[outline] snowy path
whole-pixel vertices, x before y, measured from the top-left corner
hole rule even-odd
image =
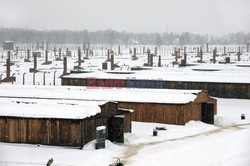
[[[246,123],[248,124],[243,124],[225,127],[220,127],[220,128],[196,134],[175,139],[169,139],[169,140],[151,143],[140,144],[135,146],[129,146],[122,156],[120,158],[123,164],[128,165],[171,165],[224,165],[238,165],[247,166],[250,162],[250,158],[245,154],[250,154],[250,123]],[[239,151],[235,151],[235,146],[238,146]],[[239,157],[240,160],[234,159],[230,157]],[[226,140],[230,138],[231,142],[226,141]],[[233,150],[230,152],[231,148]],[[225,143],[223,140],[225,139]],[[202,147],[203,145],[204,149]]]

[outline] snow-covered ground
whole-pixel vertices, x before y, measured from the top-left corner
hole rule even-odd
[[[136,71],[132,71],[136,74],[113,74],[108,76],[123,78],[129,77],[146,78],[176,80],[181,80],[185,81],[190,80],[202,81],[236,82],[245,82],[250,83],[250,78],[249,74],[250,70],[249,63],[250,65],[250,53],[243,51],[240,57],[240,61],[237,60],[237,54],[238,46],[231,45],[233,46],[227,46],[231,51],[227,56],[223,55],[223,46],[211,46],[213,48],[218,47],[218,55],[216,58],[216,63],[212,64],[210,60],[212,57],[212,51],[208,53],[204,52],[203,55],[203,63],[196,63],[201,58],[197,56],[196,48],[200,46],[187,46],[187,63],[195,66],[179,67],[177,65],[173,66],[171,62],[175,61],[175,56],[172,55],[175,46],[161,46],[161,48],[158,52],[158,55],[153,57],[153,66],[150,70]],[[45,60],[45,51],[41,51],[42,56],[38,58],[37,67],[40,72],[35,74],[35,85],[43,85],[43,77],[45,74],[45,85],[54,85],[54,74],[55,76],[55,84],[60,86],[61,82],[60,76],[63,74],[63,61],[55,61],[54,51],[50,50],[48,56],[48,60],[53,62],[49,65],[42,65]],[[115,50],[114,63],[121,67],[116,68],[117,71],[128,71],[134,66],[143,66],[144,63],[147,63],[147,53],[142,53],[142,46],[137,46],[122,47],[122,54],[117,54],[117,48],[115,45],[112,50]],[[30,58],[31,62],[24,62],[24,58],[28,54],[23,50],[19,50],[18,56],[11,52],[11,60],[14,64],[11,68],[11,75],[16,76],[16,82],[13,84],[23,84],[23,77],[25,85],[33,85],[33,73],[29,73],[29,69],[33,67],[33,58]],[[85,70],[90,70],[96,72],[88,74],[92,77],[107,77],[106,73],[101,71],[103,62],[107,61],[107,50],[102,50],[101,48],[93,50],[93,55],[89,56],[89,59],[85,59],[81,66]],[[78,65],[77,60],[78,60],[76,48],[72,48],[72,56],[68,58],[68,72]],[[2,74],[2,80],[6,75],[6,67],[4,66],[6,62],[7,52],[5,51],[0,51],[0,74]],[[131,47],[132,51],[134,47],[137,47],[137,53],[138,60],[132,60],[132,54],[128,53]],[[232,64],[222,64],[218,62],[225,62],[225,57],[230,57]],[[159,54],[161,57],[161,61],[162,67],[157,67]],[[181,50],[181,56],[178,60],[179,64],[183,56],[183,50]],[[152,53],[154,52],[154,46],[146,46],[150,48]],[[214,70],[216,71],[200,71],[200,69]],[[61,55],[65,55],[66,48],[64,48]],[[108,62],[108,70],[110,70],[110,62]],[[86,56],[83,52],[81,59]]]
[[[82,150],[74,148],[50,146],[22,144],[0,143],[0,166],[41,165],[45,165],[50,158],[53,158],[53,166],[91,165],[102,166],[115,163],[118,158],[126,165],[133,165],[137,166],[144,165],[175,165],[179,166],[188,165],[196,166],[194,165],[246,166],[250,165],[250,104],[250,100],[230,99],[222,99],[218,98],[218,115],[215,116],[215,125],[208,125],[198,121],[191,121],[184,126],[162,124],[134,122],[132,124],[132,133],[125,133],[125,144],[116,144],[106,141],[106,149],[94,150],[94,145],[95,141],[88,143]],[[212,52],[204,54],[203,59],[204,63],[196,63],[200,59],[197,55],[195,47],[200,46],[187,46],[187,63],[195,66],[180,67],[171,65],[175,58],[172,54],[174,46],[163,46],[158,55],[161,55],[162,67],[157,67],[158,60],[158,56],[154,56],[154,67],[149,70],[135,72],[135,77],[140,78],[155,78],[178,80],[206,80],[225,82],[243,82],[250,83],[249,67],[250,55],[243,50],[240,61],[237,61],[237,56],[238,46],[228,46],[230,52],[231,64],[223,64],[217,62],[226,60],[223,54],[223,46],[218,46],[218,55],[216,64],[211,64]],[[55,76],[55,84],[60,86],[61,82],[59,77],[63,71],[63,61],[55,61],[54,53],[50,50],[49,57],[49,61],[53,61],[51,65],[41,65],[44,61],[44,50],[42,53],[42,57],[38,59],[38,69],[40,72],[35,74],[35,85],[42,85],[44,81],[43,76],[45,73],[45,85],[53,85]],[[12,55],[11,61],[15,63],[11,68],[11,72],[16,78],[15,84],[23,84],[23,78],[25,78],[25,85],[33,85],[33,73],[29,73],[29,68],[33,68],[33,62],[23,63],[25,51],[20,50],[18,56]],[[115,50],[115,63],[121,67],[114,70],[125,71],[129,70],[134,66],[143,66],[147,61],[147,54],[142,54],[142,46],[130,46],[130,48],[138,47],[138,61],[131,60],[131,55],[128,47],[123,46],[122,52],[119,56]],[[86,70],[93,70],[97,76],[105,76],[105,72],[100,71],[102,64],[107,58],[107,51],[103,50],[94,50],[94,55],[89,57],[81,66]],[[6,74],[5,60],[7,52],[0,51],[0,74],[4,78]],[[72,57],[68,58],[68,70],[72,70],[77,64],[77,52],[76,47],[72,51]],[[165,127],[167,130],[158,131],[158,136],[152,137],[154,127]],[[246,114],[246,120],[240,120],[241,114]],[[111,74],[115,77],[128,77],[123,74],[118,75]],[[201,69],[213,70],[215,71],[199,71]],[[152,52],[155,46],[149,46]],[[211,50],[216,46],[210,46]],[[129,77],[134,76],[129,73]],[[95,76],[92,72],[91,77]]]
[[[94,150],[94,141],[87,144],[82,150],[74,148],[58,147],[52,146],[20,144],[0,143],[0,165],[45,165],[50,158],[53,158],[53,165],[90,165],[103,166],[115,163],[118,158],[126,165],[133,165],[137,166],[144,165],[175,165],[179,166],[186,165],[215,165],[226,166],[230,165],[235,166],[248,166],[250,162],[249,156],[250,152],[250,100],[232,99],[222,99],[218,98],[218,115],[215,116],[215,125],[210,125],[197,121],[190,121],[184,126],[161,124],[151,123],[133,122],[132,133],[125,133],[125,144],[116,144],[106,141],[106,149]],[[154,127],[165,127],[167,130],[158,131],[158,136],[152,137]],[[245,121],[240,119],[242,112],[246,117]]]

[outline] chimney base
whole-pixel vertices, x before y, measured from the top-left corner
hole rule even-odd
[[[16,81],[16,77],[7,77],[2,80],[0,81],[3,82],[15,82]]]
[[[30,68],[29,71],[31,73],[35,73],[40,71],[35,68]]]
[[[30,62],[32,61],[28,59],[24,59],[24,62]]]
[[[49,61],[42,63],[42,65],[47,65],[52,64],[52,61]]]

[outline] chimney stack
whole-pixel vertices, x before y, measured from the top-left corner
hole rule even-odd
[[[175,48],[175,61],[177,64],[178,60],[178,52]]]
[[[9,58],[7,58],[6,61],[6,78],[5,78],[2,80],[0,82],[12,82],[12,83],[17,80],[16,79],[15,77],[11,77],[10,74],[10,70],[11,62]]]
[[[197,57],[201,56],[200,55],[200,49],[201,48],[197,47]]]
[[[108,48],[108,55],[107,59],[109,62],[110,58],[110,50]]]
[[[30,59],[30,49],[27,49],[27,56],[25,60],[24,58],[24,62],[32,62],[28,59]]]
[[[45,53],[45,62],[41,64],[44,65],[48,65],[53,63],[50,61],[48,61],[48,50],[46,48]]]
[[[67,57],[63,57],[63,75],[67,74]]]
[[[217,51],[216,47],[213,51],[213,60],[212,58],[213,63],[216,63],[216,57]]]
[[[150,52],[148,50],[148,55],[147,60],[148,58],[148,63],[150,66]]]
[[[27,59],[30,59],[30,49],[28,49],[27,52]]]
[[[37,42],[36,49],[37,50],[39,50],[39,42]]]
[[[29,72],[33,72],[34,73],[38,72],[37,67],[37,54],[33,54],[34,62],[34,68],[30,68],[29,71]]]
[[[114,68],[114,55],[112,53],[111,58],[111,70],[114,70],[115,66]]]
[[[10,61],[9,56],[6,60],[6,77],[9,78],[10,78]],[[9,51],[8,50],[8,52],[9,52]]]
[[[119,44],[118,49],[118,55],[122,54],[121,53],[121,46]]]
[[[158,67],[161,67],[161,56],[159,55],[158,63]]]
[[[187,59],[186,47],[184,47],[184,61],[186,65]]]
[[[155,55],[159,54],[158,53],[158,49],[159,48],[155,47]]]
[[[153,67],[153,54],[150,54],[150,66]]]
[[[38,55],[34,54],[34,69],[37,69],[37,56]]]
[[[81,51],[82,50],[78,49],[78,67],[82,66],[81,65]]]
[[[241,54],[240,49],[237,54],[237,60],[240,61],[240,56]]]
[[[203,59],[203,50],[201,48],[200,53],[200,60],[202,63]]]
[[[137,60],[137,55],[136,57],[137,53],[137,49],[135,48],[134,47],[133,57],[132,55],[132,60]]]
[[[45,62],[48,62],[48,50],[46,48],[45,53]]]
[[[59,48],[59,59],[61,59],[61,48]]]

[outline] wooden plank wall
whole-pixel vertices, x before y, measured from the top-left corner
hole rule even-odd
[[[4,117],[0,117],[0,142],[22,143],[39,144],[51,145],[72,146],[81,146],[81,134],[80,121],[69,120],[49,119],[42,119],[20,118]]]
[[[7,131],[6,132],[7,129],[7,124],[6,126],[7,122],[7,118],[0,118],[0,141],[2,142],[6,142],[7,140],[7,133],[6,135]]]
[[[201,103],[197,103],[191,102],[187,104],[186,104],[184,108],[184,118],[183,125],[191,120],[201,120]]]
[[[141,103],[123,102],[119,102],[119,105],[118,103],[119,108],[129,109],[133,109],[134,111],[131,116],[133,121],[150,122],[162,123],[173,124],[183,124],[184,119],[184,115],[183,108],[184,110],[184,105],[180,104],[179,105],[173,104],[168,104],[148,103]]]
[[[246,99],[250,99],[250,84],[248,83],[226,83],[206,82],[190,82],[170,81],[163,81],[163,88],[166,89],[195,89],[206,90],[210,96],[225,98],[235,98]]]
[[[183,125],[187,122],[191,120],[201,120],[201,103],[207,102],[209,103],[213,103],[214,105],[214,114],[218,113],[217,112],[217,100],[208,96],[208,92],[203,91],[199,93],[198,93],[196,98],[194,102],[192,102],[185,104],[167,104],[147,103],[123,102],[119,102],[118,107],[121,108],[129,109],[133,109],[134,111],[132,114],[132,121],[150,122],[163,123],[172,124]]]
[[[163,81],[163,89],[190,89],[195,90],[197,89],[202,90],[206,90],[208,91],[210,96],[226,98],[235,98],[246,99],[250,99],[250,83],[234,83],[204,82],[195,82],[175,81]],[[61,85],[74,86],[87,86],[87,83],[86,79],[82,78],[62,78],[61,81]],[[124,82],[124,87],[128,86],[127,85],[126,79]]]
[[[132,114],[128,112],[128,113],[123,114],[124,116],[124,133],[131,132],[132,126],[131,121],[132,121],[131,117],[132,119],[131,115]]]
[[[7,137],[11,142],[15,142],[19,140],[20,136],[19,138],[18,127],[18,120],[16,119],[7,119],[7,130],[8,134]]]
[[[96,138],[96,127],[100,126],[104,126],[108,129],[108,117],[118,115],[126,114],[126,118],[124,126],[124,131],[131,132],[131,122],[130,113],[118,111],[117,108],[117,103],[113,103],[109,102],[101,106],[101,112],[95,116],[87,118],[82,120],[64,119],[41,119],[29,118],[7,117],[0,117],[0,142],[22,143],[41,144],[50,145],[69,146],[80,147]],[[108,137],[108,130],[107,131],[107,139]]]
[[[83,130],[84,134],[84,140],[83,144],[85,144],[89,142],[90,141],[91,141],[96,138],[96,129],[97,125],[96,124],[96,120],[94,119],[87,119],[89,120],[84,120],[83,125],[84,126]],[[99,125],[103,125],[107,127],[106,124],[105,122],[105,124],[101,124]]]

